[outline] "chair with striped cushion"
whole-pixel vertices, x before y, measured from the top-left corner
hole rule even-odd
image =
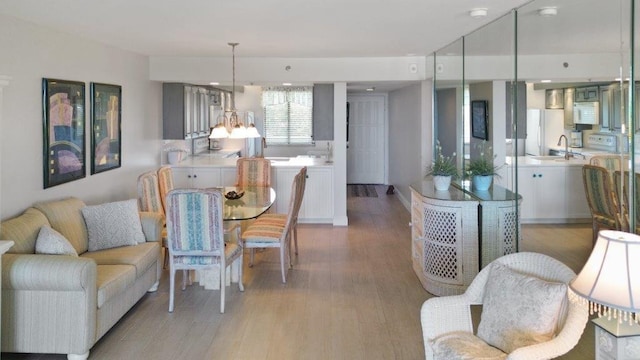
[[[303,167],[299,172],[300,176],[299,180],[300,184],[297,187],[298,194],[297,194],[293,218],[291,228],[292,226],[292,238],[294,243],[295,253],[298,256],[298,238],[297,229],[299,212],[303,199],[306,185],[307,173],[307,167]],[[267,213],[262,215],[255,220],[255,223],[262,225],[274,225],[284,228],[286,224],[288,213]]]
[[[296,201],[299,196],[299,189],[301,185],[301,173],[299,173],[293,178],[289,208],[284,226],[266,222],[261,223],[257,221],[253,223],[243,232],[242,237],[243,243],[245,248],[251,249],[249,266],[253,266],[255,248],[280,248],[280,259],[282,282],[286,284],[285,259],[285,253],[288,257],[289,267],[292,267],[290,246],[292,225],[294,221],[294,214],[296,211]]]
[[[236,165],[237,173],[235,186],[271,186],[270,177],[271,179],[271,164],[270,160],[262,158],[238,158]]]
[[[613,200],[614,196],[611,178],[607,170],[603,167],[591,165],[583,165],[583,182],[588,204],[591,210],[592,218],[593,243],[595,244],[598,232],[602,227],[608,229],[620,230],[621,226],[616,208]]]
[[[169,248],[170,293],[169,312],[173,312],[174,304],[175,272],[179,270],[219,270],[220,278],[220,312],[224,314],[225,302],[225,291],[226,269],[235,261],[239,261],[239,291],[244,291],[242,280],[242,269],[243,249],[238,226],[236,233],[236,242],[225,242],[223,227],[223,193],[217,189],[174,189],[168,193],[166,200],[167,208],[167,228]],[[186,277],[183,276],[183,290],[186,286]]]
[[[162,204],[157,172],[155,171],[149,171],[140,175],[137,182],[138,200],[139,209],[140,211],[161,213],[164,218],[164,208]]]
[[[165,203],[168,192],[174,189],[172,170],[170,166],[162,166],[157,171],[159,186],[159,191],[164,213],[166,213],[166,205]],[[168,245],[166,233],[166,228],[165,228],[162,235],[162,245],[165,251],[164,260],[164,268],[166,269],[168,266]]]

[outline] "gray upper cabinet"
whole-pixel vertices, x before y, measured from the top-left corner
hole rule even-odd
[[[586,87],[576,88],[574,92],[574,98],[575,102],[595,102],[599,101],[599,92],[597,86]]]
[[[186,139],[207,136],[210,126],[210,108],[218,102],[219,96],[216,92],[203,87],[182,84],[180,83],[163,83],[163,139]]]
[[[330,140],[334,139],[334,84],[314,84],[313,93],[313,141]]]

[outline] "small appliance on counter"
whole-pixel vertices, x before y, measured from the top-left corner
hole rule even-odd
[[[574,130],[571,132],[570,143],[570,147],[575,148],[583,148],[582,131],[578,130]]]

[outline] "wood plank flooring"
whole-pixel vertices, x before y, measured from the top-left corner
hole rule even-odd
[[[244,268],[245,293],[240,293],[235,284],[227,288],[226,314],[219,314],[219,291],[205,290],[195,285],[176,291],[176,303],[174,313],[168,313],[168,276],[165,270],[158,292],[147,295],[91,349],[90,359],[285,359],[425,359],[419,313],[422,303],[431,295],[424,290],[413,272],[410,261],[410,215],[395,196],[385,195],[385,187],[378,186],[379,197],[348,197],[349,227],[303,224],[299,226],[300,252],[293,269],[289,271],[287,285],[280,282],[278,250],[269,249],[257,253],[254,268]],[[563,261],[578,272],[589,255],[591,234],[590,225],[553,226],[524,225],[522,250],[546,253]],[[578,347],[561,359],[594,359],[593,326],[589,325]],[[65,355],[19,354],[2,353],[2,359],[65,359]]]

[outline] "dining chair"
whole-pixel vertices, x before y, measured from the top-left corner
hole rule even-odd
[[[168,192],[174,189],[173,177],[172,168],[169,166],[162,166],[157,171],[159,186],[159,192],[164,214],[166,214],[166,205],[165,203]],[[163,267],[166,269],[168,266],[168,245],[166,227],[165,227],[162,234],[162,244],[164,251],[164,258]]]
[[[592,237],[594,245],[597,238],[598,231],[603,227],[608,229],[621,230],[621,225],[618,213],[614,203],[614,196],[611,178],[607,170],[603,167],[591,165],[583,165],[583,183],[588,203],[592,216]]]
[[[297,229],[299,213],[304,196],[307,176],[307,167],[303,167],[299,172],[299,186],[297,186],[298,193],[296,197],[296,201],[294,211],[291,227],[292,227],[292,237],[294,244],[294,249],[295,255],[298,255],[298,238]],[[269,225],[278,226],[284,228],[286,224],[288,213],[265,213],[257,218],[254,223],[262,225]]]
[[[223,226],[223,193],[217,189],[174,189],[169,192],[166,199],[167,203],[167,224],[169,248],[170,291],[169,306],[169,313],[174,310],[175,274],[177,270],[219,270],[220,278],[220,312],[224,314],[225,304],[226,270],[233,262],[238,261],[239,277],[238,287],[240,291],[244,291],[242,280],[242,269],[243,249],[239,231],[241,227],[236,227],[236,242],[225,242]],[[186,276],[183,276],[183,291],[186,287]]]
[[[250,249],[250,259],[249,266],[252,267],[254,260],[254,249],[259,248],[280,248],[280,264],[281,268],[282,282],[286,284],[285,259],[285,253],[288,256],[289,268],[292,268],[291,253],[291,233],[295,212],[299,209],[296,209],[297,199],[300,195],[299,189],[303,184],[301,179],[302,175],[299,172],[294,178],[292,184],[289,208],[286,219],[283,226],[276,224],[265,222],[260,223],[257,220],[249,226],[242,234],[243,247]]]
[[[271,186],[271,164],[270,160],[262,158],[238,158],[236,165],[236,181],[235,186]]]
[[[161,198],[157,172],[155,171],[149,171],[140,175],[137,181],[138,203],[140,211],[161,213],[164,218],[164,209]]]

